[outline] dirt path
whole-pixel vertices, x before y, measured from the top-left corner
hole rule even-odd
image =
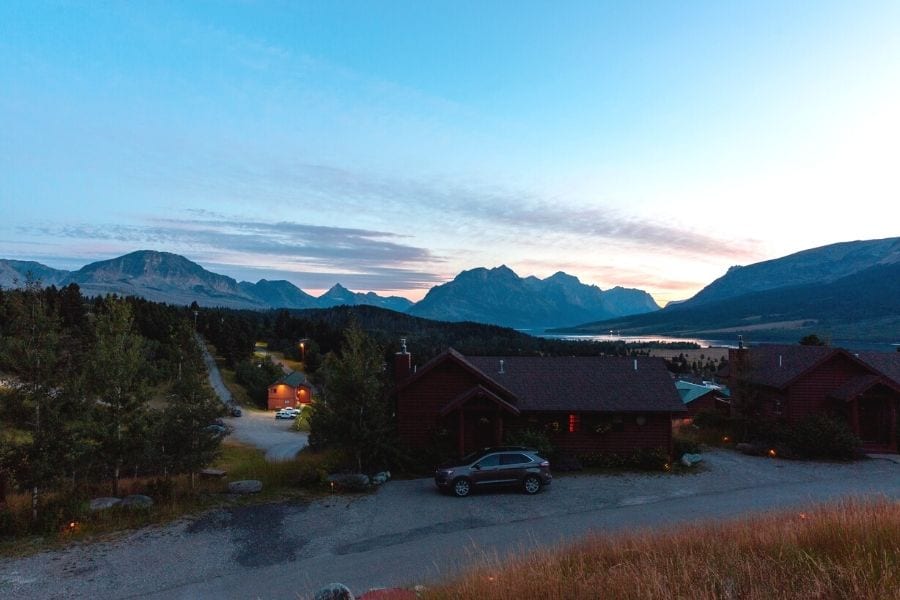
[[[667,527],[680,522],[736,517],[755,512],[803,507],[816,502],[880,495],[900,501],[900,465],[887,460],[871,460],[850,464],[800,463],[746,456],[718,450],[705,455],[706,471],[688,475],[563,476],[536,497],[513,492],[487,493],[461,499],[439,495],[430,479],[390,482],[371,495],[335,496],[308,503],[284,503],[217,510],[164,527],[146,528],[109,541],[78,545],[21,559],[0,560],[0,597],[36,599],[79,598],[109,599],[310,598],[319,587],[331,581],[341,581],[359,593],[371,587],[434,582],[478,561],[483,552],[505,554],[577,539],[587,533]]]

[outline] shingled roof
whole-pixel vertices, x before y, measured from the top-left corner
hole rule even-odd
[[[292,387],[298,387],[306,384],[306,378],[304,373],[298,371],[294,371],[280,378],[275,384],[285,384]]]
[[[782,388],[794,381],[799,376],[832,357],[841,350],[835,348],[822,346],[784,345],[767,345],[755,346],[747,350],[743,364],[739,365],[730,365],[732,374],[739,368],[741,373],[741,379],[756,384],[778,388]]]
[[[646,357],[633,358],[613,357],[463,357],[466,361],[487,378],[513,393],[518,401],[516,405],[520,411],[684,412],[684,408],[663,359]],[[502,373],[499,367],[503,360]]]
[[[858,355],[860,359],[880,373],[894,382],[898,386],[900,386],[900,352],[863,352]]]
[[[752,347],[746,351],[745,362],[741,366],[730,364],[731,370],[741,368],[741,378],[752,383],[781,389],[787,386],[805,373],[836,356],[842,355],[852,361],[856,361],[874,370],[896,385],[900,387],[900,353],[870,352],[855,354],[841,348],[818,346],[770,344]]]

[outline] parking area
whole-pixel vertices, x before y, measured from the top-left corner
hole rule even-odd
[[[220,509],[163,527],[148,528],[95,544],[83,544],[22,559],[0,561],[0,596],[38,598],[271,598],[306,597],[326,583],[339,580],[359,592],[372,587],[431,582],[450,575],[486,554],[504,554],[576,539],[588,533],[666,527],[691,521],[738,517],[754,512],[805,507],[813,503],[877,495],[900,500],[900,464],[887,460],[868,460],[850,464],[790,462],[715,450],[704,455],[705,469],[693,474],[562,475],[555,478],[553,484],[532,497],[516,491],[495,491],[459,498],[439,494],[431,479],[392,481],[370,494],[328,497],[310,502],[281,503]]]

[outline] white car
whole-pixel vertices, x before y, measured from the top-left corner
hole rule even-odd
[[[275,417],[277,419],[294,419],[301,414],[302,410],[303,409],[291,407],[283,408],[276,412]]]

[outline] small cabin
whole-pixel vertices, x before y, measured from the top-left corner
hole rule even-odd
[[[268,387],[268,400],[267,404],[268,410],[277,410],[288,407],[297,407],[301,405],[309,404],[312,400],[312,391],[311,387],[303,373],[296,371],[288,374],[276,381]]]

